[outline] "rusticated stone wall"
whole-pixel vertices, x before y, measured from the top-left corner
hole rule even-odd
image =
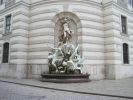
[[[15,0],[15,2],[13,1],[10,6],[2,5],[0,7],[0,62],[2,62],[3,43],[9,42],[10,46],[10,50],[9,63],[3,64],[5,63],[0,63],[0,76],[5,77],[16,77],[21,78],[25,77],[32,78],[39,78],[42,72],[48,72],[48,54],[50,50],[50,46],[54,46],[58,45],[54,42],[58,41],[57,36],[58,32],[56,32],[58,28],[58,21],[65,16],[70,17],[73,22],[74,36],[73,42],[76,40],[75,44],[79,44],[82,55],[85,59],[84,64],[83,73],[87,73],[91,74],[91,79],[105,79],[103,78],[115,79],[127,77],[132,77],[133,75],[133,16],[133,12],[130,11],[119,5],[119,0],[103,0],[103,2],[100,0],[70,0],[66,1],[56,0],[24,0]],[[12,31],[10,35],[4,35],[5,20],[5,16],[9,14],[13,15],[12,16],[12,25],[11,27]],[[123,55],[122,44],[126,42],[129,46],[129,64],[123,64]],[[121,32],[121,14],[127,18],[127,24],[128,34],[124,36]]]

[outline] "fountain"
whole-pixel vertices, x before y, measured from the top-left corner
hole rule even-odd
[[[69,18],[64,17],[63,19],[62,28],[63,29],[62,33],[59,38],[59,42],[57,48],[52,48],[50,54],[49,52],[48,60],[49,72],[48,74],[44,73],[42,73],[42,81],[47,82],[56,82],[63,83],[80,82],[86,82],[90,81],[89,78],[90,74],[82,74],[83,63],[84,59],[82,58],[81,57],[79,49],[79,45],[75,46],[71,43],[67,42],[72,38],[73,31],[69,29]]]

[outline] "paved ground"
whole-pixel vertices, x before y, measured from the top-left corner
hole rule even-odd
[[[106,80],[94,81],[87,83],[81,83],[63,84],[51,83],[45,82],[41,82],[37,80],[23,79],[8,79],[0,78],[0,100],[133,100],[133,78],[117,80]],[[13,84],[16,83],[18,84]]]
[[[120,98],[114,97],[102,96],[96,95],[84,94],[69,92],[64,91],[60,91],[48,89],[33,87],[21,85],[15,84],[10,83],[0,82],[0,100],[133,100],[131,99]]]

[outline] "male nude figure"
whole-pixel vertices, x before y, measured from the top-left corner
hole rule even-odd
[[[71,33],[73,32],[69,29],[68,23],[68,19],[66,18],[64,18],[65,23],[63,25],[63,36],[64,42],[66,42],[72,37]]]

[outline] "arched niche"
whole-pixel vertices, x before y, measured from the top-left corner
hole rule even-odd
[[[55,23],[54,34],[54,45],[56,48],[59,42],[59,38],[62,33],[62,23],[64,18],[69,18],[70,19],[69,24],[69,29],[72,30],[73,34],[72,32],[72,37],[69,42],[70,43],[74,44],[75,45],[79,44],[78,43],[78,38],[79,34],[83,33],[81,31],[81,23],[79,18],[74,13],[70,12],[63,12],[56,14],[52,21],[53,21],[54,25]]]

